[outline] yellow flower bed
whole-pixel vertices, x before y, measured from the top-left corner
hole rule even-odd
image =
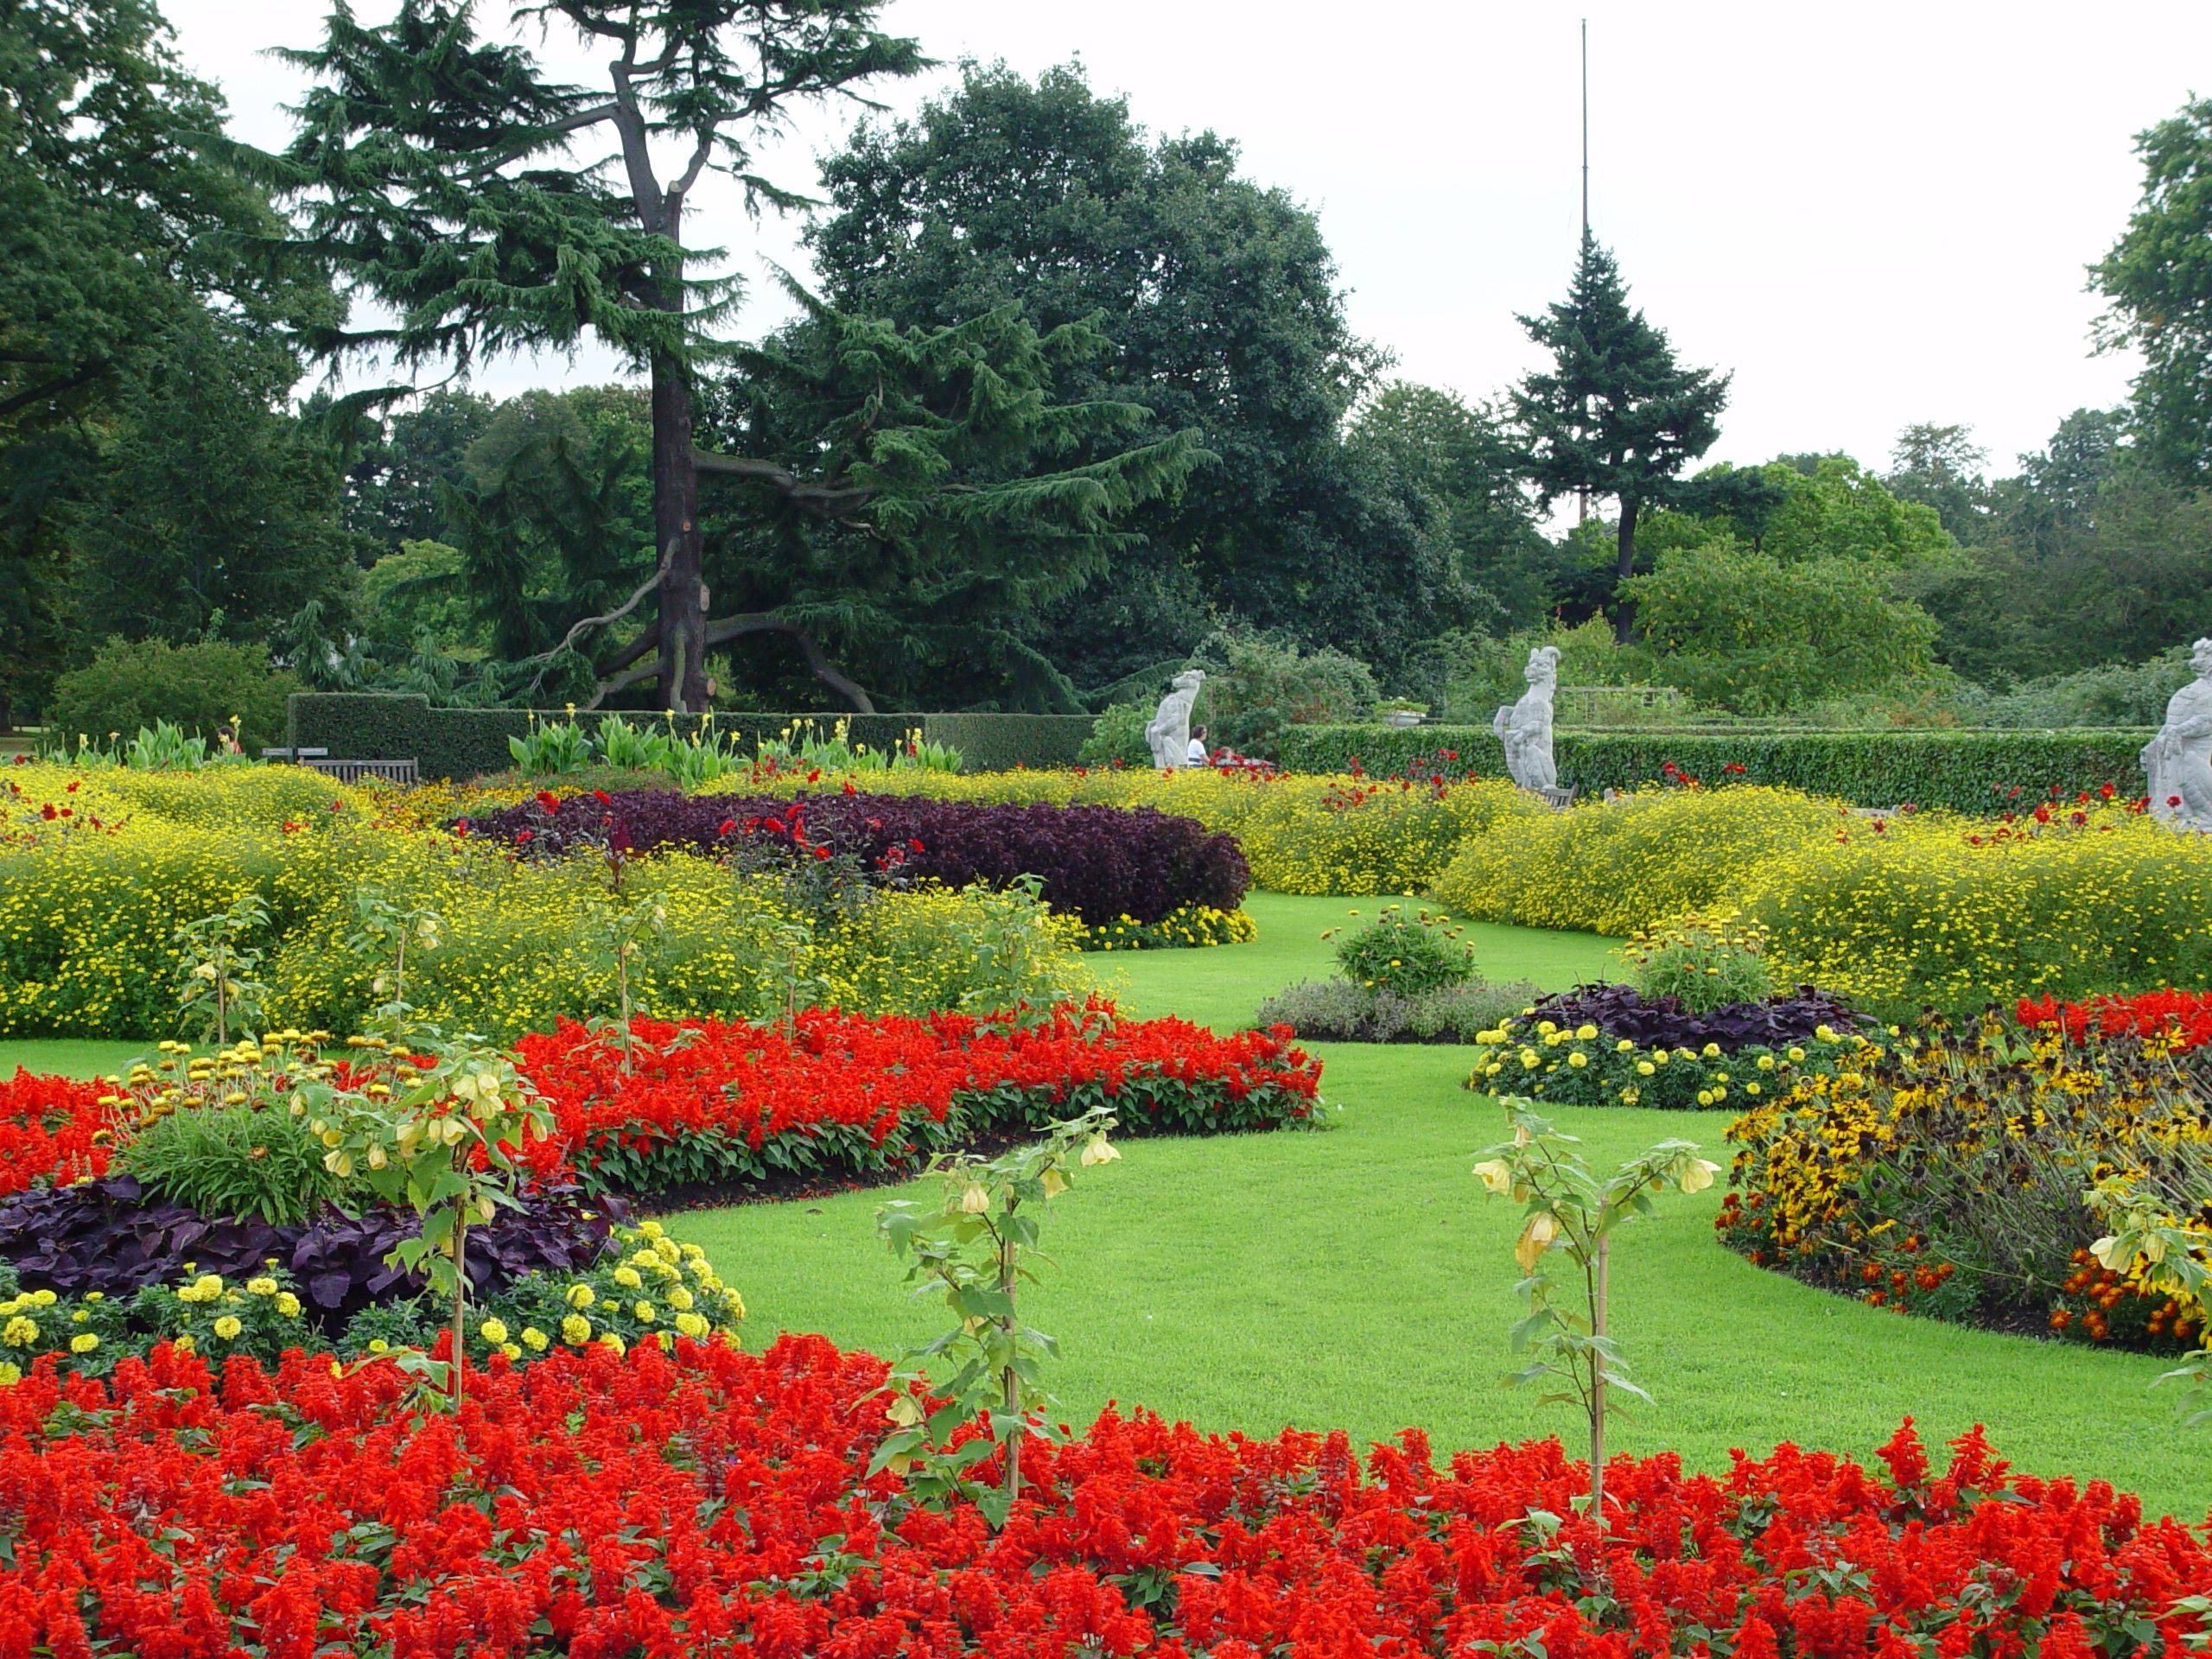
[[[2112,1252],[2091,1191],[2142,1206],[2197,1261],[2212,1266],[2212,1224],[2201,1210],[2212,1162],[2212,1131],[2199,1099],[2202,1075],[2177,1066],[2159,1041],[2072,1045],[2048,1031],[2034,1037],[1993,1019],[1974,1031],[1906,1035],[1893,1053],[1869,1053],[1847,1069],[1802,1075],[1789,1092],[1754,1105],[1732,1124],[1728,1137],[1739,1147],[1717,1228],[1723,1238],[1758,1264],[1792,1269],[1882,1306],[1948,1317],[2006,1319],[2026,1313],[2061,1336],[2154,1345],[2190,1341],[2207,1322],[2202,1294],[2174,1290],[2152,1255]]]
[[[2007,823],[1937,812],[1873,818],[1797,791],[1750,787],[1650,791],[1539,818],[1510,817],[1462,850],[1435,884],[1435,896],[1466,913],[1491,920],[1625,935],[1692,910],[1738,914],[1760,924],[1770,938],[1777,975],[1902,1014],[1929,1002],[1957,1012],[2031,994],[2078,997],[2103,992],[2212,984],[2212,839],[2180,835],[2115,803],[2069,804]]]
[[[270,936],[259,940],[271,1023],[353,1030],[381,997],[372,989],[380,963],[347,944],[358,931],[354,895],[378,889],[404,909],[429,908],[443,921],[439,948],[410,957],[404,995],[423,1019],[499,1041],[567,1015],[585,1018],[615,1008],[616,975],[602,925],[609,907],[651,893],[664,900],[665,929],[641,942],[632,968],[632,1006],[658,1015],[760,1014],[819,1002],[874,1014],[1047,1001],[1091,988],[1077,949],[1080,931],[1023,894],[930,890],[880,893],[849,918],[813,919],[796,910],[774,877],[743,876],[680,854],[631,861],[620,900],[607,894],[604,867],[591,860],[518,863],[497,849],[374,818],[365,798],[346,793],[341,810],[268,823],[248,812],[229,823],[144,814],[96,831],[76,819],[16,821],[0,840],[0,1034],[141,1037],[175,1028],[176,928],[255,892],[269,905]],[[301,776],[291,768],[239,769],[245,774]],[[293,804],[282,789],[252,799]]]

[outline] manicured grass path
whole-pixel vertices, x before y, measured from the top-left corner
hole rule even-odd
[[[1076,1423],[1114,1399],[1218,1431],[1344,1427],[1361,1443],[1420,1425],[1443,1452],[1575,1430],[1571,1411],[1498,1386],[1509,1363],[1516,1213],[1469,1176],[1474,1152],[1501,1136],[1498,1109],[1463,1089],[1465,1052],[1452,1048],[1323,1045],[1325,1094],[1344,1111],[1329,1133],[1128,1141],[1122,1161],[1090,1175],[1055,1211],[1046,1247],[1057,1262],[1024,1311],[1063,1348],[1051,1384]],[[2163,1362],[1950,1327],[1869,1309],[1751,1267],[1713,1240],[1719,1190],[1671,1199],[1623,1239],[1614,1271],[1616,1330],[1656,1403],[1621,1423],[1617,1444],[1641,1454],[1674,1448],[1692,1468],[1725,1469],[1732,1446],[1761,1454],[1781,1440],[1867,1457],[1910,1414],[1932,1446],[1982,1421],[2002,1454],[2032,1472],[2107,1479],[2192,1521],[2212,1510],[2212,1432],[2179,1429],[2171,1390],[2147,1392]],[[941,1329],[942,1304],[912,1300],[871,1228],[880,1191],[797,1204],[754,1205],[683,1217],[683,1227],[747,1298],[749,1343],[788,1326],[891,1355]],[[1251,945],[1114,957],[1107,969],[1128,1007],[1232,1028],[1285,982],[1327,971],[1322,930],[1382,901],[1252,895],[1261,937]],[[1604,940],[1487,926],[1470,931],[1485,974],[1563,985],[1613,966]],[[1725,1166],[1726,1115],[1583,1110],[1559,1119],[1608,1164],[1669,1135],[1697,1139]]]
[[[1046,1247],[1057,1261],[1024,1312],[1063,1346],[1051,1383],[1076,1423],[1114,1399],[1218,1431],[1344,1427],[1362,1444],[1419,1425],[1441,1452],[1558,1433],[1574,1441],[1572,1413],[1497,1385],[1509,1363],[1516,1213],[1469,1176],[1474,1152],[1501,1135],[1497,1108],[1462,1088],[1466,1054],[1458,1048],[1321,1045],[1325,1096],[1344,1109],[1330,1132],[1126,1142],[1122,1161],[1088,1176],[1054,1213]],[[1983,1422],[2001,1453],[2037,1474],[2107,1479],[2192,1521],[2212,1510],[2212,1431],[2179,1428],[2171,1390],[2148,1392],[2163,1361],[1954,1328],[1869,1309],[1750,1267],[1713,1239],[1718,1188],[1692,1199],[1675,1195],[1624,1237],[1614,1270],[1616,1330],[1656,1403],[1619,1423],[1616,1445],[1639,1454],[1672,1449],[1692,1468],[1725,1469],[1731,1447],[1761,1454],[1781,1440],[1866,1458],[1910,1414],[1931,1446]],[[748,1344],[789,1327],[891,1355],[940,1328],[941,1304],[911,1300],[871,1227],[881,1191],[690,1214],[681,1223],[749,1302]],[[1128,1008],[1233,1029],[1284,982],[1329,971],[1322,931],[1390,901],[1252,895],[1261,938],[1250,945],[1094,958]],[[1614,966],[1605,940],[1479,925],[1469,930],[1484,973],[1562,986]],[[1593,1160],[1611,1163],[1656,1139],[1682,1135],[1726,1164],[1725,1113],[1561,1112]],[[89,1073],[118,1065],[143,1045],[48,1042],[0,1045],[0,1065]]]

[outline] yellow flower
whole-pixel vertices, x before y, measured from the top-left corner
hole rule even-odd
[[[279,1283],[275,1279],[265,1276],[259,1276],[247,1281],[245,1287],[248,1293],[258,1296],[275,1296],[279,1291]]]
[[[98,1335],[91,1332],[83,1332],[73,1338],[70,1344],[71,1352],[80,1354],[91,1352],[98,1349],[101,1341]]]
[[[479,1334],[486,1343],[495,1346],[505,1344],[509,1338],[508,1328],[502,1320],[496,1318],[486,1319],[479,1326]]]
[[[12,1347],[28,1347],[37,1339],[41,1331],[35,1320],[19,1314],[8,1319],[4,1326],[0,1326],[0,1342]]]
[[[561,1333],[563,1340],[572,1345],[581,1345],[588,1340],[592,1334],[591,1322],[581,1315],[572,1313],[563,1319],[561,1327]]]
[[[214,1335],[219,1339],[226,1341],[233,1340],[241,1334],[243,1328],[242,1322],[234,1316],[226,1315],[216,1319],[213,1327]]]
[[[652,1302],[640,1300],[632,1305],[632,1313],[641,1323],[650,1325],[655,1322],[658,1313]]]
[[[282,1292],[275,1298],[274,1306],[281,1315],[287,1318],[297,1318],[302,1311],[302,1305],[297,1296],[289,1292]]]
[[[1528,1218],[1516,1247],[1516,1258],[1524,1273],[1533,1273],[1540,1258],[1557,1237],[1559,1230],[1555,1217],[1549,1211],[1540,1211]]]
[[[1471,1173],[1480,1179],[1487,1192],[1495,1195],[1504,1196],[1510,1194],[1512,1185],[1510,1166],[1503,1160],[1487,1160],[1474,1166]]]
[[[580,1310],[590,1307],[595,1300],[595,1294],[590,1285],[580,1282],[572,1286],[567,1293],[566,1300],[571,1307]]]
[[[543,1352],[549,1345],[549,1339],[545,1332],[533,1325],[524,1325],[518,1334],[522,1345],[532,1352]]]

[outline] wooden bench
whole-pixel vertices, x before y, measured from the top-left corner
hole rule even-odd
[[[1579,794],[1579,786],[1544,788],[1536,791],[1554,810],[1565,810],[1573,804]]]
[[[400,760],[335,760],[326,757],[309,757],[303,753],[300,764],[340,781],[348,783],[371,779],[398,784],[414,785],[419,782],[418,761],[413,758]]]

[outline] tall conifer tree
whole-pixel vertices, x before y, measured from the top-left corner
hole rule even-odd
[[[1715,442],[1730,377],[1681,365],[1665,334],[1633,308],[1613,256],[1586,233],[1567,298],[1520,322],[1554,359],[1551,369],[1530,373],[1513,396],[1520,440],[1519,462],[1547,505],[1577,491],[1618,501],[1617,571],[1620,582],[1635,575],[1635,533],[1641,512],[1674,502],[1683,470]],[[1625,639],[1633,617],[1624,594],[1617,600],[1615,629]]]
[[[304,251],[328,265],[344,288],[391,314],[360,330],[326,328],[315,342],[325,355],[382,354],[405,370],[441,363],[458,372],[502,351],[570,347],[590,333],[650,374],[658,620],[626,657],[656,655],[662,699],[672,709],[703,707],[708,617],[693,435],[696,374],[727,350],[715,332],[738,297],[735,278],[713,270],[721,251],[687,241],[686,207],[693,189],[710,170],[734,177],[751,204],[787,208],[798,200],[753,170],[753,146],[799,102],[854,93],[868,79],[912,73],[925,63],[915,42],[878,29],[880,0],[544,0],[516,7],[515,23],[563,24],[607,56],[605,83],[594,86],[555,77],[524,48],[479,37],[474,0],[404,0],[391,22],[365,27],[338,0],[320,48],[288,54],[316,79],[299,111],[299,132],[274,171],[302,209]]]

